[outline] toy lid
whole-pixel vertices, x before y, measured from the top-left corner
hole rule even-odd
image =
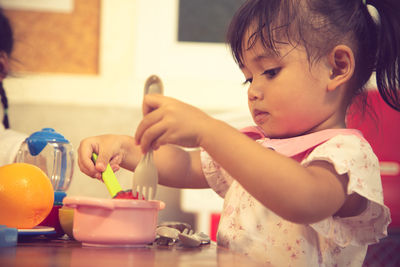
[[[57,133],[54,129],[50,128],[44,128],[40,131],[38,131],[32,134],[25,140],[28,145],[29,151],[31,155],[35,156],[39,154],[47,144],[48,142],[59,143],[69,144],[69,141],[63,136],[59,133]]]

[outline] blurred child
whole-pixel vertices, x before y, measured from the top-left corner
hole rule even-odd
[[[8,101],[5,90],[3,86],[3,81],[7,76],[9,72],[9,61],[12,51],[14,42],[13,37],[12,29],[8,20],[0,8],[0,94],[2,106],[2,110],[0,112],[2,119],[2,124],[0,124],[0,166],[14,162],[17,153],[22,143],[27,136],[26,135],[9,129],[10,127],[8,117]]]
[[[239,131],[192,106],[169,97],[158,95],[145,95],[143,103],[144,117],[137,129],[135,136],[105,135],[88,138],[82,141],[79,150],[79,166],[85,174],[98,178],[108,162],[115,170],[121,167],[134,171],[143,152],[154,149],[160,184],[182,188],[212,188],[225,199],[217,237],[218,244],[275,266],[361,266],[365,257],[368,245],[387,235],[387,227],[390,222],[389,209],[384,205],[378,160],[370,146],[359,131],[346,128],[346,112],[354,97],[362,92],[366,83],[375,70],[378,88],[384,100],[395,109],[400,110],[400,95],[398,90],[400,73],[400,2],[396,0],[363,1],[359,0],[249,0],[239,9],[230,25],[228,40],[235,59],[243,73],[248,87],[248,105],[256,126]],[[374,5],[379,14],[379,21],[375,22],[366,5]],[[96,167],[91,160],[92,151],[99,154]],[[199,150],[185,150],[180,147],[199,147]]]

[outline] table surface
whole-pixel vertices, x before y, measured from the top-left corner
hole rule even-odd
[[[0,266],[30,266],[52,267],[67,266],[72,267],[83,266],[81,267],[94,266],[98,267],[105,266],[109,267],[126,266],[160,266],[164,267],[173,266],[188,266],[192,267],[199,266],[259,266],[261,265],[244,255],[238,254],[218,246],[214,243],[195,248],[186,248],[178,245],[168,246],[162,246],[154,245],[138,248],[110,247],[92,247],[84,246],[79,242],[72,240],[36,238],[37,239],[19,240],[17,246],[11,247],[0,248]]]

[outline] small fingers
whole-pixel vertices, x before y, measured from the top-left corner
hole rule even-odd
[[[146,116],[139,125],[135,134],[135,138],[136,142],[141,148],[143,153],[146,153],[150,148],[154,149],[153,144],[158,144],[158,138],[164,134],[166,130],[164,125],[161,121],[162,117],[158,116],[159,115],[154,112]],[[155,145],[158,147],[160,145]]]
[[[112,167],[113,172],[116,172],[120,170],[120,166],[117,164],[115,164],[111,165],[110,163],[111,169]]]
[[[105,170],[108,164],[112,165],[112,169],[115,171],[119,169],[119,165],[121,161],[121,155],[117,152],[115,152],[115,148],[119,144],[115,144],[114,137],[105,135],[106,136],[99,136],[87,138],[81,141],[80,145],[78,149],[78,164],[81,171],[91,177],[96,178],[102,180],[102,174]],[[94,164],[92,157],[94,152],[97,156],[96,162]]]
[[[92,153],[94,152],[94,148],[91,146],[83,142],[81,142],[81,144],[78,149],[78,165],[81,171],[87,175],[94,178],[101,178],[101,172],[99,177],[99,172],[96,170],[95,165],[92,160]]]
[[[143,115],[147,115],[149,113],[160,107],[164,98],[165,98],[164,96],[156,94],[148,94],[143,96],[142,109]]]
[[[167,129],[164,128],[160,125],[155,125],[155,126],[148,130],[143,136],[141,144],[140,143],[142,150],[143,153],[147,153],[150,149],[156,150],[162,145],[166,143],[163,143],[163,139],[165,139],[165,134],[167,133]]]
[[[117,157],[116,155],[116,159],[112,159],[112,153],[108,150],[104,149],[103,150],[101,146],[99,149],[98,157],[96,161],[95,167],[97,171],[101,173],[105,171],[108,164],[112,165],[113,166],[112,169],[119,169],[119,162]]]
[[[112,157],[110,161],[109,162],[110,165],[113,171],[116,172],[120,169],[120,164],[122,160],[122,157],[119,155],[115,155],[117,156]]]

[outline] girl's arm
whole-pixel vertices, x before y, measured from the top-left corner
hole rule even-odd
[[[253,196],[264,205],[285,219],[298,223],[309,223],[316,222],[335,214],[341,209],[342,215],[347,215],[355,213],[362,204],[362,198],[352,198],[347,209],[343,206],[346,201],[346,189],[348,179],[346,175],[338,175],[331,164],[324,161],[314,162],[306,168],[296,161],[264,147],[222,122],[210,119],[208,129],[215,129],[211,131],[206,131],[202,133],[201,145],[211,156],[215,160]]]
[[[179,147],[172,145],[167,145],[161,147],[155,151],[154,156],[159,175],[159,183],[166,186],[181,188],[210,188],[205,178],[201,167],[200,150],[186,151]]]
[[[254,197],[264,205],[285,219],[298,223],[310,223],[315,222],[337,213],[352,215],[359,212],[362,202],[362,197],[352,196],[352,205],[348,205],[346,191],[348,179],[346,175],[337,175],[331,164],[322,161],[313,163],[306,167],[300,165],[297,161],[265,148],[229,125],[213,118],[194,107],[167,97],[153,95],[144,97],[145,117],[138,127],[135,138],[145,152],[150,146],[154,148],[161,147],[166,144],[174,144],[189,147],[199,146],[205,149],[211,156],[218,163]],[[146,115],[146,109],[154,110]],[[200,160],[196,157],[191,160]],[[194,165],[199,166],[200,162]]]

